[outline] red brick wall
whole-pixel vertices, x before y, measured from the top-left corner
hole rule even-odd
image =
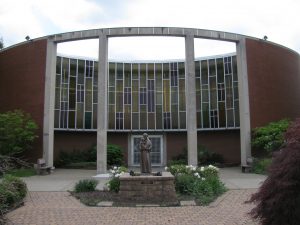
[[[263,41],[258,41],[246,39],[247,66],[248,68],[249,95],[250,107],[251,128],[264,125],[272,121],[279,120],[283,118],[294,118],[300,116],[300,58],[298,54],[286,48],[282,47]]]
[[[198,132],[197,137],[198,145],[205,146],[208,150],[222,155],[226,163],[240,163],[240,134],[239,130],[228,130],[224,131],[204,131]],[[171,160],[175,156],[182,153],[184,148],[187,146],[187,137],[185,132],[181,133],[169,133],[166,135],[167,139],[167,160]]]
[[[171,132],[166,134],[166,143],[167,157],[167,161],[171,160],[178,155],[183,153],[183,149],[187,147],[187,137],[186,132],[180,132],[176,133]]]
[[[97,139],[97,133],[95,132],[79,132],[73,131],[75,132],[65,131],[55,131],[54,134],[54,161],[58,160],[60,152],[62,151],[66,152],[79,151],[83,151],[88,150],[91,146],[96,145]],[[108,133],[107,139],[107,143],[109,144],[113,144],[121,146],[121,147],[124,151],[124,159],[127,164],[128,154],[128,138],[127,133]]]
[[[205,146],[209,150],[221,154],[224,158],[226,163],[240,163],[240,143],[239,136],[240,134],[238,130],[228,130],[226,131],[212,131],[198,132],[198,144]],[[71,152],[74,150],[84,151],[96,144],[96,132],[81,132],[59,131],[55,131],[54,142],[54,159],[57,160],[59,156],[59,151]],[[166,142],[167,160],[170,160],[174,157],[183,152],[183,150],[187,145],[187,137],[185,132],[180,132],[176,133],[170,132],[165,134]],[[108,137],[107,144],[115,144],[121,146],[124,151],[124,159],[127,165],[128,159],[128,133],[115,133],[109,132]]]
[[[224,159],[225,163],[235,164],[239,164],[241,159],[240,150],[240,134],[239,130],[226,130],[222,131],[212,131],[198,132],[198,145],[206,146],[207,150],[208,150],[222,155]]]
[[[32,118],[35,120],[39,127],[38,134],[39,138],[34,145],[34,149],[27,154],[27,158],[34,160],[37,158],[42,156],[42,151],[43,125],[44,103],[45,72],[46,62],[46,58],[47,40],[39,40],[41,41],[30,42],[4,51],[0,53],[0,112],[4,112],[9,110],[20,109],[31,114]]]

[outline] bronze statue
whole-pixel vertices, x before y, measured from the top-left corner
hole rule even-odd
[[[149,138],[147,133],[144,133],[143,136],[140,141],[140,156],[141,154],[140,161],[141,173],[144,174],[150,174],[151,172],[151,161],[150,154],[152,146],[152,144]]]

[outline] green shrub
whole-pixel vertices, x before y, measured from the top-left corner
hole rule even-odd
[[[168,168],[169,167],[173,165],[178,165],[187,164],[187,160],[183,159],[175,159],[177,160],[172,160],[168,161],[167,166],[168,164]]]
[[[218,163],[224,163],[224,159],[222,155],[219,154],[208,150],[206,147],[199,145],[198,148],[198,165],[208,165]]]
[[[93,179],[83,179],[85,180],[80,180],[77,184],[76,182],[75,188],[75,192],[88,192],[95,191],[95,189],[98,183],[98,181]]]
[[[59,159],[55,164],[56,166],[61,167],[72,164],[75,166],[73,167],[80,166],[77,168],[84,168],[75,163],[78,163],[96,162],[97,158],[97,149],[95,145],[84,151],[76,150],[72,150],[74,151],[70,153],[62,151],[60,153]],[[107,147],[107,163],[110,167],[115,165],[119,166],[123,164],[123,151],[120,146],[108,144]],[[87,165],[90,166],[90,164]]]
[[[199,145],[198,144],[197,152],[198,160],[198,164],[199,166],[203,165],[207,165],[219,163],[224,163],[224,159],[222,155],[219,154],[208,150],[205,146]],[[186,164],[188,163],[187,156],[187,150],[188,149],[184,148],[183,153],[178,155],[168,162],[168,166],[180,164]]]
[[[117,192],[119,192],[120,186],[120,182],[119,177],[126,172],[128,172],[128,169],[125,167],[121,166],[119,167],[115,166],[111,169],[110,170],[111,176],[112,178],[108,181],[107,185],[110,191]]]
[[[120,181],[118,177],[113,177],[108,183],[107,185],[110,191],[112,191],[118,193],[120,188]]]
[[[224,185],[219,179],[220,178],[216,177],[213,176],[201,181],[199,180],[193,184],[193,191],[192,193],[201,204],[205,205],[211,202],[220,195],[224,193],[226,190],[225,186]]]
[[[218,173],[219,169],[217,167],[210,165],[209,166],[201,167],[200,168],[200,172],[201,176],[205,177],[203,178],[218,177]],[[199,169],[198,170],[199,172]]]
[[[5,213],[22,202],[25,197],[27,193],[27,188],[25,182],[20,179],[21,178],[14,177],[10,175],[5,175],[0,183],[0,215],[4,214]],[[1,217],[0,220],[2,219]]]
[[[172,175],[176,176],[182,174],[191,174],[192,172],[189,167],[190,166],[188,166],[181,164],[177,164],[179,165],[173,165],[169,167],[166,168],[166,170],[168,170]]]
[[[209,203],[217,197],[226,191],[224,184],[220,180],[218,174],[218,168],[212,165],[199,167],[182,165],[173,165],[165,169],[172,173],[175,177],[175,188],[178,193],[185,195],[189,195],[195,197],[197,201],[204,205]]]
[[[180,174],[182,175],[177,175],[175,178],[175,190],[180,193],[183,194],[189,194],[193,192],[193,186],[195,182],[196,178],[196,177],[189,174]]]
[[[253,166],[252,171],[257,174],[266,174],[268,169],[272,162],[272,159],[270,158],[265,158],[263,159],[255,159],[253,163]]]
[[[68,165],[72,163],[91,162],[96,162],[96,151],[93,150],[97,147],[93,146],[85,151],[74,150],[71,152],[70,153],[62,151],[60,153],[59,159],[56,163],[57,166],[63,166]]]
[[[36,132],[38,127],[35,122],[31,119],[30,115],[23,112],[19,110],[16,110],[12,112],[11,111],[4,113],[0,113],[0,155],[14,156],[18,156],[25,151],[31,148],[34,141],[37,137]]]
[[[109,144],[107,147],[107,164],[111,166],[119,166],[123,165],[123,152],[120,146],[116,145]]]
[[[265,126],[261,127],[255,128],[252,133],[252,147],[256,148],[256,149],[270,153],[276,150],[277,150],[283,145],[284,141],[284,134],[289,126],[290,124],[290,120],[286,119],[284,119],[279,121],[270,123]]]

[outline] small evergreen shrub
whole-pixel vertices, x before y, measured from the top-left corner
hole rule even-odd
[[[109,144],[107,147],[107,164],[110,166],[119,166],[123,165],[123,158],[124,160],[123,152],[122,148],[120,146],[116,145]]]
[[[95,191],[95,189],[98,183],[98,181],[93,179],[83,179],[85,180],[80,180],[77,184],[76,182],[75,188],[75,192],[90,192]]]
[[[255,128],[252,133],[252,143],[251,143],[253,148],[270,153],[277,150],[281,147],[284,142],[284,134],[289,126],[291,120],[285,119],[279,121],[270,123],[265,126],[261,127]]]
[[[249,202],[256,202],[256,207],[251,212],[252,217],[255,218],[260,219],[262,225],[295,225],[299,224],[300,218],[300,143],[300,119],[297,119],[286,132],[285,137],[285,145],[278,151],[274,153],[274,157],[269,169],[269,174],[267,178],[259,189],[257,193],[253,194]]]

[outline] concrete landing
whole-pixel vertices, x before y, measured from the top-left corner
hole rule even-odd
[[[41,176],[35,176],[22,178],[26,183],[29,191],[65,191],[72,190],[77,182],[82,179],[88,179],[92,178],[97,175],[95,170],[68,169],[55,169],[53,173],[49,175]],[[258,188],[265,179],[267,177],[264,175],[260,175],[248,173],[242,173],[240,167],[234,167],[230,168],[220,168],[220,176],[221,180],[225,183],[226,187],[230,189],[241,189]],[[106,177],[96,178],[99,182],[97,188],[102,189],[110,178]]]

